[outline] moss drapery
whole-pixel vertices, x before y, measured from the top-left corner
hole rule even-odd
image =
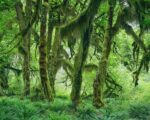
[[[98,108],[103,106],[104,104],[102,98],[103,100],[103,88],[107,73],[107,68],[109,55],[111,50],[112,39],[113,35],[112,37],[113,30],[112,32],[113,24],[113,16],[115,4],[115,1],[110,0],[108,1],[109,5],[108,16],[107,29],[105,35],[105,37],[102,50],[102,55],[101,59],[99,63],[99,66],[96,77],[94,81],[93,88],[93,95],[94,93],[93,101],[93,105]]]
[[[59,58],[58,59],[59,55],[59,50],[61,43],[60,44],[60,39],[64,39],[62,38],[67,37],[74,36],[75,38],[79,38],[81,37],[83,39],[82,35],[83,37],[86,31],[87,33],[87,29],[89,29],[89,22],[91,25],[93,18],[94,20],[94,17],[97,12],[101,2],[101,0],[91,0],[87,8],[78,16],[70,22],[67,24],[61,25],[63,26],[58,27],[56,31],[54,29],[52,37],[53,38],[55,39],[51,41],[54,41],[52,47],[53,45],[52,50],[51,57],[52,59],[50,61],[51,67],[49,68],[50,70],[49,74],[50,74],[51,78],[50,76],[51,85],[54,91],[55,76],[57,71],[56,69],[55,71],[55,67],[57,63]]]
[[[73,105],[74,106],[76,107],[79,103],[80,98],[80,94],[82,83],[82,77],[83,67],[86,60],[88,54],[88,50],[90,42],[91,26],[89,25],[89,29],[88,27],[83,36],[83,38],[81,38],[81,42],[79,48],[78,53],[75,59],[74,66],[73,82],[72,85],[71,97]],[[88,23],[90,24],[92,23]]]

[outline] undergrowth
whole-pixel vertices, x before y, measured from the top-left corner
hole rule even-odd
[[[44,100],[34,102],[28,99],[24,99],[22,100],[18,98],[20,97],[1,97],[0,100],[0,120],[150,120],[150,94],[149,83],[141,83],[141,85],[140,86],[136,88],[130,87],[130,89],[126,89],[122,92],[120,96],[115,98],[105,98],[105,107],[100,109],[95,109],[92,105],[92,98],[86,99],[82,101],[79,107],[76,111],[71,107],[71,103],[69,97],[60,96],[56,97],[54,102],[50,103]]]

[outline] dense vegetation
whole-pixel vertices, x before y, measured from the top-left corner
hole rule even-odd
[[[88,120],[150,120],[150,74],[149,70],[150,54],[150,0],[0,0],[0,82],[0,120]]]

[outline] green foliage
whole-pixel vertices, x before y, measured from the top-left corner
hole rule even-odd
[[[57,103],[54,103],[55,107],[51,106],[50,104],[45,101],[44,103],[42,102],[37,102],[33,103],[28,100],[26,100],[20,101],[19,99],[15,98],[10,99],[6,98],[2,98],[0,101],[0,120],[61,120],[65,120],[73,118],[71,115],[67,115],[67,113],[63,113],[63,111],[61,110],[64,109],[64,106],[61,106],[61,103],[60,105],[58,100]],[[58,109],[61,108],[62,108],[62,109]]]
[[[100,59],[103,46],[104,34],[106,30],[108,15],[108,2],[103,0],[93,21],[91,24],[93,24],[93,31],[91,34],[91,40],[88,57],[83,68],[83,79],[81,91],[81,99],[79,107],[75,110],[72,107],[70,99],[71,79],[75,69],[73,65],[74,61],[74,56],[82,51],[77,49],[79,46],[81,36],[85,31],[89,24],[89,15],[92,17],[95,10],[95,6],[90,6],[88,11],[88,2],[85,0],[68,0],[67,5],[63,5],[66,0],[49,0],[50,4],[50,20],[53,24],[53,26],[61,27],[62,39],[60,45],[66,51],[68,56],[70,56],[66,46],[67,40],[76,38],[75,42],[69,43],[75,48],[73,48],[75,55],[69,60],[64,55],[61,48],[60,51],[60,56],[55,58],[59,63],[57,64],[60,68],[57,73],[55,86],[57,94],[53,103],[49,103],[41,97],[30,100],[26,98],[22,100],[22,97],[24,82],[22,78],[22,62],[23,60],[21,55],[16,49],[20,46],[16,44],[22,39],[19,37],[13,40],[14,36],[19,32],[16,18],[15,3],[19,0],[0,0],[0,73],[0,83],[3,82],[1,78],[4,78],[5,70],[8,71],[8,83],[9,87],[6,91],[0,87],[0,95],[7,95],[7,97],[0,96],[0,120],[150,120],[150,88],[149,90],[150,82],[150,72],[146,73],[142,68],[141,75],[139,78],[139,86],[134,89],[132,82],[132,74],[138,67],[144,52],[140,49],[138,53],[138,60],[135,62],[134,55],[134,39],[126,33],[127,31],[122,30],[122,25],[117,25],[120,29],[116,36],[114,37],[112,45],[111,54],[109,58],[108,72],[113,80],[123,88],[120,91],[113,83],[109,85],[114,88],[114,95],[104,95],[105,107],[100,109],[96,109],[92,106],[93,86],[93,82],[96,76],[97,68]],[[150,60],[150,39],[149,41],[150,36],[149,31],[150,19],[149,15],[150,9],[148,8],[149,0],[126,0],[132,5],[126,6],[128,12],[121,19],[125,18],[125,22],[129,23],[138,37],[141,30],[141,24],[143,28],[143,34],[141,38],[147,49],[147,57],[145,57],[145,62]],[[30,96],[36,96],[35,87],[41,92],[41,86],[39,87],[40,82],[39,71],[37,43],[35,43],[32,33],[30,44],[31,42],[30,70],[31,74],[30,78],[31,88],[31,92]],[[115,24],[120,12],[123,9],[118,0],[115,9],[113,24]],[[36,20],[36,21],[32,28],[37,33],[37,37],[39,37],[39,30],[40,21]],[[33,0],[33,7],[32,11],[34,14],[35,10],[36,0]],[[64,68],[68,69],[71,78],[66,78],[67,74]],[[23,4],[23,12],[25,9],[26,0],[21,0]],[[110,88],[105,85],[104,89],[110,92]],[[59,46],[55,45],[54,46],[54,53],[56,53],[56,46],[59,50]],[[85,55],[79,56],[79,61],[81,58],[85,59]],[[8,66],[15,68],[13,69],[4,68]],[[94,46],[98,49],[95,54]],[[130,7],[136,7],[137,11]],[[67,36],[71,36],[73,38],[68,39]],[[129,16],[133,18],[132,20],[128,19]],[[41,16],[39,8],[39,19]],[[148,63],[146,67],[150,67]],[[50,70],[53,66],[49,66]],[[98,3],[101,0],[97,0]],[[140,2],[146,2],[143,4]],[[57,35],[55,36],[59,37],[61,36]],[[141,45],[137,45],[138,48]],[[14,51],[8,51],[12,49]],[[12,95],[16,95],[13,98]],[[138,5],[134,3],[139,3]]]
[[[0,11],[7,10],[9,10],[14,7],[14,6],[17,1],[18,0],[1,0],[0,3]]]
[[[139,104],[138,105],[132,106],[131,107],[129,110],[129,114],[131,118],[133,118],[143,120],[149,120],[150,118],[150,104],[141,104],[143,105]]]
[[[15,97],[2,97],[0,100],[0,116],[1,116],[0,120],[69,120],[67,119],[76,120],[127,120],[131,119],[140,120],[149,120],[150,112],[150,104],[149,97],[150,99],[149,89],[149,85],[144,82],[137,89],[129,87],[124,87],[124,91],[121,93],[120,97],[114,98],[106,98],[104,102],[108,104],[105,107],[99,110],[94,108],[91,103],[91,98],[89,99],[84,99],[79,107],[75,112],[73,108],[72,108],[70,104],[70,100],[66,97],[62,96],[58,96],[53,103],[49,103],[45,100],[41,101],[31,102],[32,101],[26,99],[22,100],[19,99]],[[126,77],[128,79],[129,77],[130,76]],[[125,80],[124,83],[126,83]]]
[[[107,105],[102,109],[100,110],[103,114],[104,119],[102,120],[128,120],[132,119],[137,120],[149,120],[150,112],[150,104],[149,97],[150,99],[149,90],[149,83],[147,86],[144,82],[137,88],[132,88],[131,86],[129,90],[129,87],[130,85],[127,87],[125,88],[124,86],[124,92],[121,93],[120,97],[116,98],[107,98],[106,101]],[[127,76],[126,78],[128,78]],[[127,83],[129,84],[131,83]]]

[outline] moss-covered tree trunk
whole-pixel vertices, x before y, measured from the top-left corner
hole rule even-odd
[[[81,42],[79,47],[78,54],[76,56],[74,64],[74,70],[73,81],[72,86],[71,97],[73,106],[75,106],[75,107],[79,104],[80,98],[80,94],[82,83],[82,73],[84,64],[86,60],[88,54],[88,50],[90,42],[91,26],[92,25],[88,25],[90,26],[85,30],[85,34],[84,32],[82,39],[81,37]],[[88,23],[90,24],[92,23]]]
[[[53,96],[49,80],[48,79],[47,63],[47,44],[46,35],[46,31],[47,25],[46,27],[47,21],[48,5],[47,7],[48,3],[48,0],[45,0],[43,1],[44,3],[42,7],[41,20],[40,35],[39,53],[40,54],[39,59],[40,75],[42,87],[45,97],[46,98],[50,101],[54,100],[53,99]]]
[[[59,39],[70,36],[72,34],[76,36],[80,35],[82,36],[82,43],[83,41],[86,42],[83,39],[85,39],[85,33],[87,36],[88,29],[89,31],[89,26],[93,20],[95,15],[96,14],[101,2],[101,0],[91,0],[87,8],[78,16],[70,22],[67,24],[63,25],[59,27],[54,30],[53,29],[53,34],[52,38],[55,40],[51,40],[54,42],[52,46],[52,51],[50,59],[49,76],[50,76],[51,86],[54,93],[55,93],[54,87],[55,81],[55,77],[58,69],[57,65],[59,64],[60,49],[61,45],[61,40]],[[81,65],[80,65],[82,68],[84,61],[84,59],[81,59]],[[77,75],[80,70],[80,68],[81,67],[77,68]],[[77,79],[76,77],[75,80],[74,84],[79,83],[76,81]],[[73,94],[75,93],[73,92],[77,90],[72,89],[72,94]],[[85,52],[84,54],[84,52],[79,55],[81,55],[88,54]],[[78,89],[77,87],[73,87],[73,88]],[[72,97],[72,101],[74,98],[75,97]],[[88,41],[89,37],[87,40]],[[82,45],[84,44],[83,42]],[[77,77],[79,76],[74,76]],[[79,94],[81,93],[76,93]],[[79,81],[81,81],[80,79]],[[82,72],[81,73],[82,75]]]
[[[53,94],[55,94],[54,86],[54,82],[53,78],[55,78],[52,76],[56,76],[54,74],[54,72],[52,72],[52,69],[53,67],[51,63],[52,61],[51,62],[52,56],[51,58],[52,54],[52,49],[51,51],[52,47],[52,34],[54,26],[52,15],[51,9],[49,12],[48,28],[48,32],[47,47],[47,57],[48,63],[47,61],[48,71],[48,77],[50,81]]]
[[[80,99],[80,94],[82,83],[82,71],[84,64],[85,63],[88,52],[89,44],[90,40],[91,26],[95,15],[96,15],[101,2],[101,0],[91,0],[88,7],[87,8],[82,14],[81,12],[81,16],[77,19],[79,22],[79,23],[85,20],[85,22],[82,29],[82,27],[80,27],[80,31],[82,31],[81,36],[81,43],[79,48],[78,53],[75,60],[74,67],[75,67],[74,70],[73,81],[71,95],[72,103],[74,107],[77,107],[79,103]]]
[[[21,48],[23,52],[22,51],[23,59],[23,63],[22,67],[23,71],[24,89],[24,95],[27,96],[30,94],[30,45],[31,33],[31,29],[29,29],[26,34],[22,36],[22,43]],[[32,0],[28,0],[26,1],[25,12],[23,12],[23,7],[21,2],[18,2],[16,6],[16,10],[19,24],[20,30],[20,31],[24,31],[25,30],[27,25],[30,24],[32,16]]]
[[[26,96],[30,94],[30,45],[31,33],[31,29],[29,29],[27,33],[24,37],[23,44],[23,46],[25,50],[24,54],[23,58],[24,56],[23,67],[23,77],[25,86],[24,87],[24,93]],[[32,0],[27,0],[26,3],[25,11],[26,15],[25,22],[26,25],[30,24],[32,15]]]
[[[60,52],[61,43],[60,28],[56,27],[55,27],[53,31],[53,37],[52,35],[53,40],[52,38],[53,43],[52,46],[52,50],[51,54],[49,58],[49,69],[48,67],[49,71],[49,75],[50,83],[52,90],[52,91],[54,95],[56,94],[55,91],[55,80],[56,74],[58,70],[58,66],[59,62],[58,64],[60,57],[59,59],[60,55],[61,51]]]
[[[108,20],[105,36],[104,42],[103,44],[102,55],[101,59],[99,63],[99,67],[97,72],[96,79],[94,81],[93,88],[94,96],[93,101],[93,105],[96,107],[100,107],[104,105],[103,100],[102,102],[103,96],[103,88],[106,77],[107,69],[109,55],[111,50],[112,38],[112,33],[113,31],[112,30],[113,18],[114,4],[115,6],[114,2],[116,1],[109,0],[109,7],[108,16]]]
[[[7,68],[1,67],[0,70],[0,88],[1,86],[2,90],[4,89],[8,89],[9,88],[8,81],[8,76],[9,70],[5,69]]]
[[[24,87],[24,95],[28,96],[30,93],[30,47],[29,43],[30,45],[29,40],[29,33],[27,33],[28,35],[24,37],[23,42],[24,49],[26,49],[24,52],[23,56],[24,60],[23,63],[23,73]]]
[[[74,68],[73,79],[72,86],[71,97],[73,106],[76,107],[78,106],[80,99],[80,94],[82,83],[82,70],[87,57],[88,51],[90,40],[91,26],[95,15],[96,15],[101,2],[101,0],[91,0],[89,3],[88,7],[71,23],[70,23],[64,27],[63,27],[61,32],[63,33],[67,33],[66,32],[65,30],[69,31],[69,29],[73,31],[73,29],[76,30],[76,27],[78,32],[80,31],[81,38],[81,42],[79,48],[78,53],[75,59]]]

